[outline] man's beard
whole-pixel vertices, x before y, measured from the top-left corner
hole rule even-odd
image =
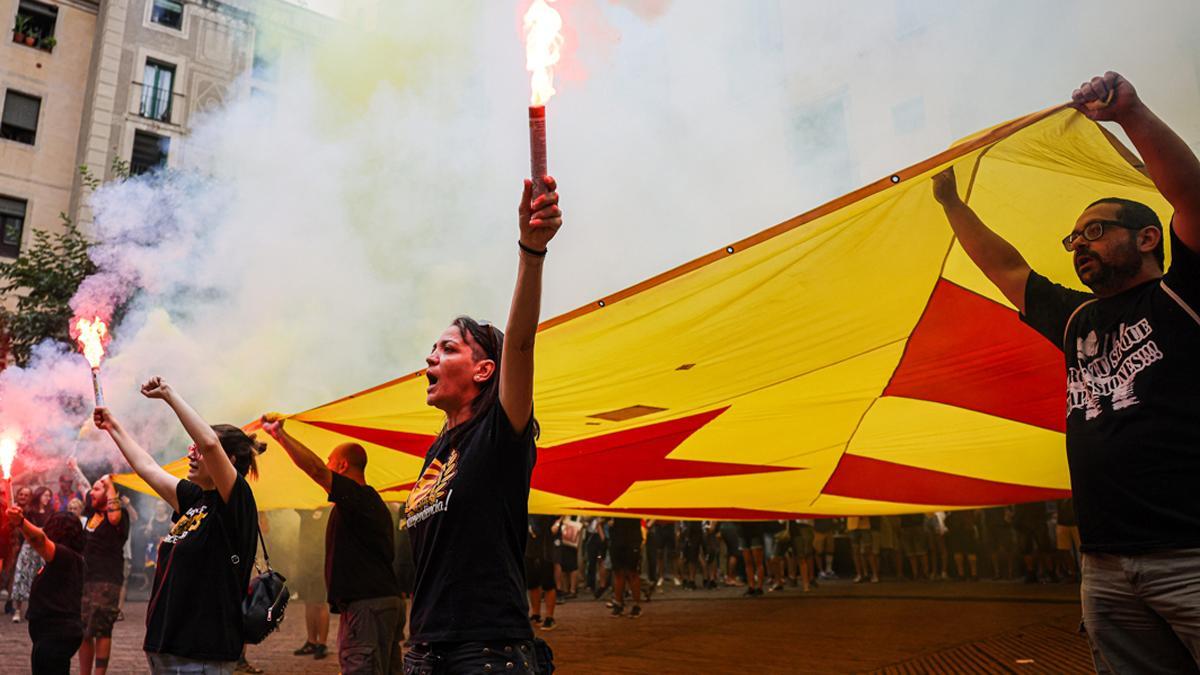
[[[1141,268],[1141,258],[1136,248],[1131,246],[1130,249],[1119,251],[1115,262],[1107,262],[1093,253],[1084,253],[1078,256],[1076,263],[1077,274],[1082,282],[1096,293],[1100,293],[1121,288],[1129,280],[1137,276]],[[1079,260],[1091,260],[1093,270],[1086,280],[1078,270]]]

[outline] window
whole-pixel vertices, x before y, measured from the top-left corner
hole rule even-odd
[[[147,118],[170,123],[170,118],[175,67],[169,64],[147,59],[143,76],[140,115]]]
[[[32,145],[35,143],[41,99],[10,90],[5,95],[2,119],[0,123],[0,138],[6,139]]]
[[[177,30],[182,30],[183,8],[183,2],[180,0],[153,0],[150,19],[154,23]]]
[[[274,81],[277,77],[277,64],[279,60],[280,52],[278,45],[260,32],[256,37],[254,42],[252,72],[254,78],[267,82]]]
[[[14,24],[14,40],[23,35],[25,44],[48,50],[52,49],[56,42],[54,35],[57,19],[58,7],[33,0],[20,0]]]
[[[130,162],[130,173],[135,176],[166,166],[170,139],[160,135],[138,130],[135,131],[132,154]]]
[[[19,253],[26,212],[26,201],[0,195],[0,255],[12,257],[17,257]]]

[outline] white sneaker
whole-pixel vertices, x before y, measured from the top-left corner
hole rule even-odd
[[[853,580],[854,583],[858,583],[862,581],[862,576],[860,575],[856,575]]]
[[[21,615],[19,610],[14,610],[12,620],[13,623],[21,623]]]
[[[870,578],[871,583],[879,583],[879,577],[876,575],[872,575],[871,580]]]
[[[675,577],[677,578],[673,578],[673,582],[674,586],[679,587],[682,585],[682,582],[679,578]]]

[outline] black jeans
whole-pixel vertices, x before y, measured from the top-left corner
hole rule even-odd
[[[403,660],[403,675],[457,675],[461,673],[499,673],[521,675],[539,675],[550,672],[552,667],[540,661],[533,641],[502,640],[498,641],[478,641],[455,643],[413,643],[405,654]],[[546,645],[543,641],[538,647]]]
[[[52,638],[44,637],[34,642],[31,657],[31,672],[35,675],[70,675],[72,659],[79,648],[83,639],[79,636],[74,637]]]

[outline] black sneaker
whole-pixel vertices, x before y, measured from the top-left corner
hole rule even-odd
[[[555,629],[556,625],[556,620],[552,617],[546,617],[541,624],[541,629],[547,631]]]
[[[613,618],[617,618],[622,616],[624,608],[625,607],[621,604],[614,603],[611,610],[610,617]]]
[[[315,644],[314,647],[313,656],[314,660],[319,660],[323,659],[327,657],[327,645],[323,644]]]
[[[636,619],[640,617],[642,612],[640,605],[635,605],[631,610],[629,618]]]
[[[542,624],[542,617],[538,614],[534,614],[529,617],[530,622],[533,624]]]
[[[743,597],[753,597],[757,595],[757,594],[754,588],[747,588],[742,594]]]
[[[310,655],[314,653],[316,645],[313,643],[306,641],[301,647],[293,651],[293,655],[299,656]]]

